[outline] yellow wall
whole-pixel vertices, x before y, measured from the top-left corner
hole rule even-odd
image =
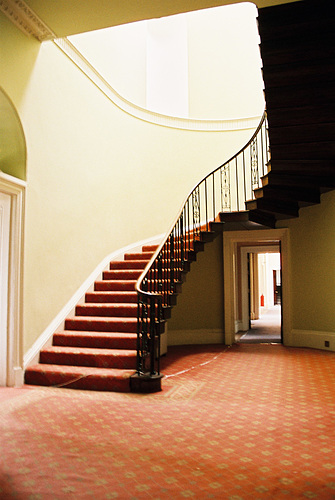
[[[52,42],[38,44],[35,40],[27,38],[0,13],[0,45],[1,49],[0,84],[16,106],[21,119],[27,143],[27,191],[24,269],[24,352],[28,349],[47,327],[78,288],[106,255],[126,245],[163,232],[168,228],[188,191],[206,174],[231,156],[250,139],[251,131],[214,133],[183,131],[153,125],[131,117],[117,108],[90,82]]]
[[[335,191],[321,195],[321,204],[300,209],[299,218],[277,223],[277,227],[290,227],[291,280],[291,296],[292,330],[315,332],[335,332],[335,314],[334,310],[335,300]]]

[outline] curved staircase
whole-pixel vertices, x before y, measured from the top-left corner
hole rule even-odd
[[[125,255],[123,261],[111,262],[109,271],[105,271],[102,280],[95,283],[94,292],[86,294],[86,302],[77,306],[75,316],[66,320],[64,331],[54,333],[52,346],[43,349],[40,354],[40,363],[27,369],[25,375],[25,383],[96,390],[119,391],[151,391],[160,389],[160,372],[159,368],[160,336],[185,276],[199,252],[222,231],[247,229],[274,228],[278,220],[299,216],[300,207],[320,203],[320,194],[335,187],[335,134],[334,109],[335,55],[333,29],[334,16],[330,1],[303,1],[259,9],[259,23],[268,126],[265,118],[245,148],[202,180],[187,197],[184,205],[162,243],[157,247],[143,247],[141,253]],[[271,145],[270,159],[268,140]]]
[[[39,364],[28,367],[25,373],[25,380],[26,384],[64,387],[82,389],[130,392],[130,376],[134,374],[136,368],[137,344],[137,294],[135,290],[135,284],[156,248],[152,246],[143,246],[142,252],[124,254],[124,261],[111,261],[109,270],[103,272],[102,279],[94,283],[94,291],[86,294],[84,304],[76,305],[75,316],[65,320],[65,329],[54,333],[52,342],[52,346],[43,348],[40,353],[40,360]]]

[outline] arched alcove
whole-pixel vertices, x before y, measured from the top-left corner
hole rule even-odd
[[[26,143],[24,133],[19,116],[13,104],[5,92],[0,87],[0,170],[5,173],[22,180],[26,180]]]

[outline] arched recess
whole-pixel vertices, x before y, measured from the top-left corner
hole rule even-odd
[[[236,279],[237,271],[236,267],[237,257],[237,248],[240,243],[247,247],[250,242],[254,246],[258,244],[272,246],[273,244],[280,245],[281,253],[282,285],[282,336],[283,344],[291,345],[291,298],[289,272],[289,230],[285,228],[281,229],[273,229],[265,230],[228,232],[224,233],[224,302],[225,328],[225,344],[229,345],[233,344],[235,340],[236,310]]]
[[[7,174],[22,180],[26,180],[26,142],[21,122],[18,114],[13,104],[6,93],[5,93],[0,86],[0,170]]]
[[[23,236],[25,196],[26,156],[26,143],[20,119],[13,105],[5,93],[0,88],[0,231],[1,235],[0,254],[0,284],[1,288],[0,301],[1,314],[0,331],[0,360],[1,364],[0,379],[0,385],[13,386],[23,384],[23,329],[22,325],[23,307]]]

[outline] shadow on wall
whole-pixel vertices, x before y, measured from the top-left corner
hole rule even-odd
[[[0,87],[0,168],[2,172],[13,176],[26,181],[26,143],[24,134],[20,119],[14,106],[5,92]]]
[[[191,272],[187,274],[186,280],[182,287],[182,293],[178,295],[177,301],[177,305],[173,307],[171,319],[168,322],[168,345],[179,344],[193,344],[214,343],[223,342],[224,328],[223,289],[223,250],[222,235],[218,235],[214,241],[206,244],[204,252],[197,253],[197,260],[191,264]]]

